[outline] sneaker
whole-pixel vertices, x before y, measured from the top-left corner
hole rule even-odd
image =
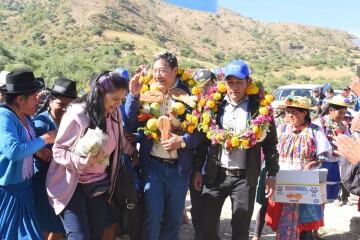
[[[344,201],[341,201],[337,199],[338,200],[336,200],[332,203],[337,207],[342,207],[344,205],[343,202]]]

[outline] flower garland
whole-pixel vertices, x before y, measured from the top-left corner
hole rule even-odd
[[[226,85],[224,81],[219,81],[206,93],[203,92],[204,85],[196,81],[183,69],[179,68],[177,77],[183,81],[190,90],[193,95],[197,96],[198,101],[196,106],[191,113],[187,113],[183,122],[177,127],[172,126],[171,132],[176,134],[191,133],[196,129],[205,133],[208,139],[212,140],[212,144],[219,144],[225,149],[230,151],[237,147],[247,149],[252,147],[258,142],[263,141],[270,126],[270,123],[273,119],[272,115],[273,110],[270,104],[274,99],[272,95],[265,92],[261,86],[259,89],[260,83],[252,81],[248,87],[246,93],[260,103],[256,113],[247,123],[247,129],[236,133],[228,129],[223,129],[218,126],[216,120],[217,111],[226,94]],[[145,127],[138,129],[144,131],[145,135],[150,139],[154,139],[156,141],[160,141],[160,132],[156,126],[156,112],[152,106],[157,104],[151,103],[149,108],[148,104],[142,104],[138,120],[146,123]],[[152,71],[148,69],[147,75],[142,79],[145,83],[141,94],[149,90],[156,91],[155,82],[150,85],[152,77]],[[179,103],[181,111],[174,111],[182,115],[186,110]],[[147,118],[141,118],[143,114],[147,114]]]
[[[207,138],[211,140],[213,144],[220,144],[224,149],[231,150],[237,147],[247,149],[253,147],[258,142],[263,141],[270,126],[270,123],[273,119],[272,115],[273,110],[270,104],[274,99],[272,95],[265,92],[263,88],[259,88],[260,82],[256,83],[253,80],[248,87],[246,93],[257,101],[259,101],[260,108],[257,109],[258,115],[251,118],[247,123],[247,129],[236,133],[228,129],[224,129],[220,128],[216,121],[216,114],[218,110],[218,105],[222,102],[226,92],[226,86],[224,81],[222,81],[217,83],[217,85],[211,88],[206,94],[202,94],[199,98],[197,109],[192,112],[197,116],[200,115],[200,120],[199,129],[206,133]]]
[[[157,127],[157,119],[160,115],[160,111],[159,107],[157,103],[142,103],[140,109],[140,114],[138,117],[138,122],[146,122],[145,126],[138,129],[144,131],[144,133],[148,138],[156,141],[160,141],[161,134]],[[187,124],[179,122],[179,126],[173,126],[172,124],[171,132],[178,135],[185,133],[191,134],[197,128],[198,124],[198,119],[194,117],[189,117],[192,115],[186,114],[186,120]],[[140,94],[143,94],[148,91],[160,91],[156,83],[153,79],[153,73],[152,69],[147,69],[144,71],[145,75],[140,77],[139,81],[144,83],[142,88]],[[189,73],[188,73],[182,68],[178,68],[178,72],[177,77],[190,89],[194,89],[195,93],[199,91],[196,86],[195,88],[196,82]],[[176,102],[172,109],[172,114],[171,118],[176,118],[175,114],[176,115],[181,115],[185,113],[185,105],[181,102]]]

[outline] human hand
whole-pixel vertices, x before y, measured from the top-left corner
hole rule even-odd
[[[265,181],[265,195],[266,193],[265,197],[267,198],[271,197],[274,193],[276,184],[276,180],[273,178],[266,178]]]
[[[57,130],[51,130],[53,131],[49,131],[42,135],[41,138],[43,138],[45,140],[46,144],[50,144],[54,143],[57,133]]]
[[[46,97],[50,92],[47,90],[42,90],[40,91],[39,91],[37,95],[37,99],[41,102],[43,102],[44,98],[42,97]]]
[[[46,162],[52,161],[50,160],[53,158],[53,154],[51,150],[45,147],[42,148],[36,152],[35,151],[35,155]]]
[[[195,171],[192,183],[193,183],[193,187],[198,191],[202,191],[203,181],[203,177],[201,172],[199,172]]]
[[[182,139],[180,136],[170,133],[170,138],[167,140],[162,141],[161,144],[165,150],[169,151],[173,151],[179,149],[181,147]]]
[[[137,141],[136,135],[130,132],[124,132],[124,134],[128,141],[131,141],[129,142],[133,143]]]
[[[308,171],[313,167],[317,165],[317,161],[312,161],[308,163],[307,163],[304,168],[304,170]]]
[[[359,98],[360,96],[360,77],[358,76],[354,76],[351,80],[351,89]]]
[[[92,156],[90,152],[86,159],[86,163],[91,165],[92,164],[103,161],[105,156],[106,156],[106,155],[105,151],[103,147],[100,147],[100,149],[97,155],[96,156]]]
[[[131,157],[132,157],[131,164],[131,165],[134,169],[135,166],[140,166],[140,161],[138,156],[138,152],[139,151],[135,150]]]
[[[131,166],[134,168],[136,166],[140,166],[140,161],[138,157],[133,157],[131,162]]]
[[[147,66],[143,65],[142,65],[135,71],[135,75],[134,75],[129,83],[129,89],[132,94],[132,95],[136,96],[139,95],[144,84],[144,82],[139,83],[141,82],[139,80],[141,75],[142,77],[144,74],[143,69]]]
[[[360,137],[355,137],[357,138],[353,139],[351,137],[344,135],[339,135],[334,137],[334,140],[336,140],[332,142],[337,146],[337,150],[333,151],[337,154],[343,156],[351,163],[355,165],[357,165],[360,160]]]

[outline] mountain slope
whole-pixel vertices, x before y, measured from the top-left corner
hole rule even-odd
[[[360,63],[360,50],[348,40],[355,37],[344,31],[289,23],[264,23],[247,18],[227,9],[219,8],[219,15],[179,7],[156,0],[44,0],[40,1],[24,0],[3,0],[0,4],[0,26],[2,34],[0,36],[0,69],[10,70],[21,67],[30,67],[43,76],[51,83],[56,76],[63,75],[74,79],[85,85],[87,80],[96,72],[121,66],[134,70],[140,64],[150,64],[154,54],[160,51],[169,50],[177,53],[182,66],[193,68],[223,66],[227,61],[237,58],[245,59],[252,68],[255,77],[264,79],[266,85],[272,89],[289,81],[296,82],[318,82],[331,81],[335,87],[342,87],[354,72],[354,65]]]

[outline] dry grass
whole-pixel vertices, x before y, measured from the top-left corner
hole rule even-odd
[[[41,26],[45,29],[44,39],[51,39],[62,40],[70,43],[88,41],[87,46],[116,45],[115,37],[135,44],[135,53],[150,56],[164,50],[169,50],[177,53],[181,60],[194,61],[205,67],[215,67],[216,61],[214,53],[225,52],[225,60],[217,63],[222,66],[235,52],[240,57],[244,56],[249,65],[253,65],[259,61],[266,60],[271,63],[269,71],[267,72],[279,77],[285,72],[291,70],[297,75],[309,75],[312,79],[321,77],[336,80],[353,75],[353,69],[347,66],[333,70],[325,69],[321,72],[313,67],[277,67],[275,60],[280,59],[280,63],[301,64],[300,59],[309,59],[316,55],[323,55],[327,60],[331,60],[343,54],[349,61],[351,56],[356,55],[355,62],[360,63],[360,50],[351,50],[351,54],[345,51],[355,46],[348,40],[353,36],[343,31],[291,23],[264,23],[243,16],[228,9],[219,8],[219,15],[183,8],[157,0],[95,0],[91,1],[83,0],[62,0],[54,11],[57,17],[56,23],[50,23],[46,20],[30,27],[26,33],[17,31],[21,26],[20,17],[9,17],[6,21],[8,28],[3,28],[3,33],[0,37],[0,41],[17,42],[26,41],[30,42],[34,31]],[[76,23],[63,28],[62,17],[70,14]],[[196,53],[196,59],[186,58],[181,55],[182,50],[190,50]],[[97,27],[104,29],[102,37],[93,36],[90,28]],[[110,19],[109,10],[115,11],[120,16],[116,19]],[[298,44],[304,47],[300,50],[289,48],[290,44]],[[45,5],[49,3],[45,0],[38,0]],[[9,34],[17,37],[14,39],[8,38]],[[4,10],[0,10],[0,13],[9,13]],[[76,34],[81,35],[86,37],[81,38]],[[31,0],[17,0],[24,2]]]
[[[351,69],[347,68],[327,69],[322,70],[318,70],[314,67],[302,67],[298,69],[288,69],[293,72],[298,76],[301,75],[311,76],[313,78],[324,78],[336,80],[334,79],[340,79],[345,76],[351,76],[353,75],[353,71]],[[274,76],[279,77],[284,73],[284,69],[283,71],[273,73]]]

